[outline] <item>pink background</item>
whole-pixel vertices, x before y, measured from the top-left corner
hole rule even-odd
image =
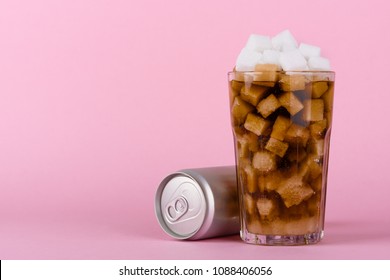
[[[1,0],[0,5],[0,259],[332,259],[390,259],[390,185],[389,158],[390,126],[388,120],[389,107],[390,49],[388,1],[304,1],[219,1],[199,0],[195,1],[43,0]],[[234,65],[236,56],[251,33],[274,35],[288,27],[299,41],[321,46],[324,56],[329,57],[336,74],[336,91],[328,190],[326,237],[319,245],[299,247],[262,247],[246,245],[236,236],[193,242],[174,241],[162,232],[153,214],[154,194],[159,183],[168,173],[185,168],[234,164],[233,144],[228,110],[227,73]]]

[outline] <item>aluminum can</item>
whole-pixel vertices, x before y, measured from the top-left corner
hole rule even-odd
[[[216,167],[189,169],[181,170],[173,173],[164,178],[158,187],[155,198],[155,211],[158,222],[164,231],[169,235],[177,239],[188,240],[195,240],[235,234],[239,234],[240,230],[239,211],[237,188],[236,170],[235,166],[223,166]]]

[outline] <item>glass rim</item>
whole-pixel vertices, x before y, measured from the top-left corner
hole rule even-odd
[[[246,74],[267,73],[279,73],[283,74],[288,73],[298,73],[317,74],[335,74],[335,71],[329,70],[286,70],[270,71],[266,70],[256,71],[237,71],[233,70],[228,72],[228,75],[237,73],[238,74]]]

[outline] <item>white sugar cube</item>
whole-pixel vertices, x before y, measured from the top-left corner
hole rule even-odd
[[[259,52],[254,51],[247,48],[243,48],[240,53],[237,59],[236,64],[236,71],[254,71],[256,63],[257,64],[261,64],[262,62],[262,54]]]
[[[298,49],[298,44],[291,32],[289,30],[285,30],[272,37],[263,35],[253,34],[250,35],[245,46],[237,57],[235,71],[256,71],[256,65],[263,64],[271,64],[280,66],[285,72],[294,71],[301,71],[312,70],[323,71],[330,70],[330,64],[328,59],[321,57],[321,48],[317,46],[301,43]]]
[[[280,64],[282,67],[284,71],[305,70],[307,70],[307,65],[306,60],[302,54],[297,50],[291,50],[293,51],[281,52],[280,55]]]
[[[247,48],[254,51],[261,52],[267,49],[272,49],[272,45],[270,37],[268,36],[259,35],[255,34],[251,34],[246,44],[245,48]]]
[[[316,57],[320,56],[321,49],[320,48],[320,47],[303,43],[301,43],[299,47],[299,50],[303,56],[307,59],[308,59],[311,57]]]
[[[264,50],[262,59],[265,64],[275,64],[279,65],[279,62],[280,52],[275,50]]]
[[[274,49],[276,50],[287,51],[291,50],[296,49],[298,45],[297,42],[289,30],[284,30],[272,38],[272,44]]]
[[[330,70],[330,63],[328,59],[321,57],[311,57],[308,61],[308,65],[310,70],[321,70],[326,71]]]

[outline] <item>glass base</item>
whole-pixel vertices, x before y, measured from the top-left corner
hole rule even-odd
[[[314,244],[318,243],[324,236],[324,231],[301,235],[266,235],[254,234],[247,232],[243,232],[241,229],[240,233],[241,239],[245,242],[251,244],[261,245],[280,246],[280,245],[285,246],[305,245]]]

